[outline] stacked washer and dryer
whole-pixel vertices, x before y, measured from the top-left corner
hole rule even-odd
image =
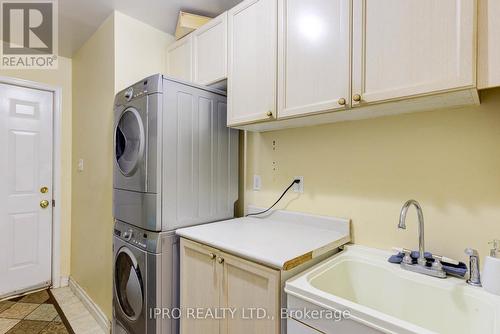
[[[174,232],[178,228],[232,218],[238,189],[238,132],[226,127],[226,97],[224,92],[177,81],[160,75],[154,75],[143,80],[117,94],[115,100],[115,141],[113,214],[115,219],[113,245],[114,259],[112,333],[146,334],[156,333],[171,334],[178,333],[178,321],[164,317],[154,317],[154,308],[169,309],[179,306],[179,262],[178,239]]]

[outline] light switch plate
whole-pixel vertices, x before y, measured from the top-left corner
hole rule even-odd
[[[259,191],[261,188],[261,176],[259,175],[254,175],[253,178],[253,190],[255,191]]]
[[[77,171],[79,172],[83,172],[84,170],[84,160],[80,158],[78,161]]]
[[[304,191],[304,177],[302,176],[295,176],[293,180],[298,179],[300,180],[300,183],[295,183],[293,187],[293,191],[297,193],[303,193]]]

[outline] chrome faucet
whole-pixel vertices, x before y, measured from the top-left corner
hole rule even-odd
[[[406,218],[407,212],[410,206],[413,205],[416,207],[418,217],[419,227],[418,231],[419,235],[419,257],[417,261],[419,265],[425,266],[427,262],[425,258],[425,251],[424,228],[424,221],[422,209],[419,203],[415,200],[408,200],[403,206],[400,213],[398,228],[402,229],[406,229]]]
[[[467,282],[469,285],[481,287],[482,285],[481,283],[480,272],[479,255],[477,251],[477,250],[469,248],[468,248],[466,249],[465,250],[465,254],[469,256],[469,280],[468,278]]]
[[[407,270],[439,278],[446,278],[446,273],[443,269],[441,262],[441,256],[433,255],[434,262],[429,266],[427,266],[427,261],[425,257],[424,223],[423,212],[419,203],[414,200],[408,200],[403,206],[400,213],[398,228],[402,229],[406,229],[406,217],[409,207],[413,205],[416,209],[419,223],[418,234],[419,232],[419,256],[417,260],[418,265],[414,265],[409,259],[401,261],[401,268]],[[405,254],[405,258],[409,258],[409,254]]]

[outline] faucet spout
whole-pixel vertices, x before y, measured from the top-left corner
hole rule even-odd
[[[419,223],[419,227],[418,231],[419,237],[419,257],[417,261],[419,265],[425,266],[427,262],[425,258],[425,251],[424,228],[424,223],[423,212],[421,207],[419,203],[415,200],[408,200],[403,206],[400,213],[398,228],[402,229],[406,229],[406,218],[409,207],[413,205],[416,209]]]

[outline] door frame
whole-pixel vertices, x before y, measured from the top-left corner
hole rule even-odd
[[[53,200],[55,203],[52,213],[52,228],[51,279],[53,288],[58,288],[68,284],[61,276],[61,186],[62,182],[61,167],[62,114],[62,88],[60,87],[38,82],[10,77],[4,76],[0,76],[0,83],[26,88],[47,91],[53,93],[53,140],[52,147],[53,151],[52,174]]]

